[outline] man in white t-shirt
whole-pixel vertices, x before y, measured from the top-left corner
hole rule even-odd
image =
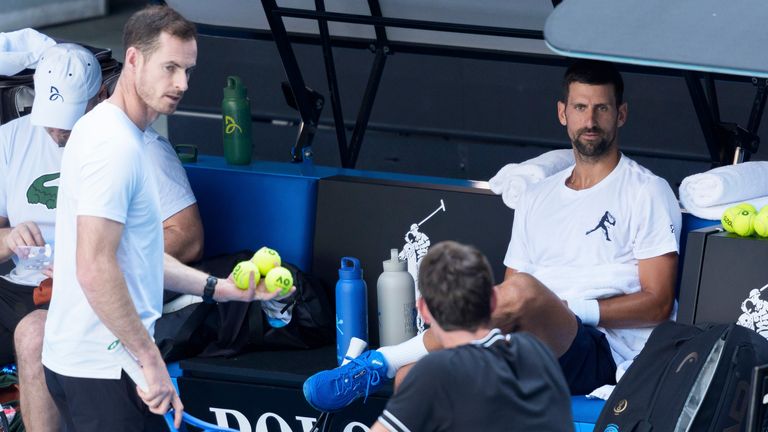
[[[68,429],[83,431],[125,430],[160,430],[165,422],[161,415],[174,408],[176,427],[180,426],[183,407],[152,337],[156,320],[161,314],[163,289],[202,296],[205,302],[269,300],[279,293],[268,293],[263,282],[256,284],[252,276],[246,290],[236,287],[231,277],[221,280],[186,266],[163,252],[163,238],[158,194],[153,172],[149,167],[144,132],[159,115],[173,113],[187,88],[190,74],[196,64],[197,50],[195,25],[167,6],[149,6],[132,15],[124,26],[125,63],[113,94],[80,119],[73,129],[62,160],[55,234],[57,249],[53,294],[46,323],[42,357],[47,385]],[[107,350],[117,339],[128,352],[123,357]],[[147,383],[139,388],[125,370],[137,372],[132,376]]]
[[[675,196],[666,182],[619,152],[618,130],[627,120],[627,105],[623,100],[623,79],[610,63],[582,60],[574,63],[566,72],[563,83],[563,99],[557,103],[558,119],[566,128],[574,150],[576,164],[528,188],[516,208],[511,239],[504,262],[507,267],[504,282],[497,287],[499,303],[493,315],[493,324],[505,331],[529,331],[546,343],[558,357],[572,394],[585,394],[603,385],[614,383],[617,364],[631,360],[642,348],[652,328],[673,316],[673,311],[681,215]],[[343,408],[357,398],[379,388],[384,381],[368,382],[373,376],[402,377],[411,365],[426,354],[442,347],[429,330],[403,344],[363,353],[360,361],[312,376],[305,383],[305,395],[312,406],[329,411]],[[340,381],[351,376],[356,378],[342,386]]]
[[[86,70],[86,65],[99,63],[91,52],[75,44],[59,44],[47,50],[40,62],[35,77],[36,88],[41,89],[32,110],[36,114],[15,119],[0,127],[0,171],[8,174],[0,178],[0,227],[0,241],[10,254],[16,246],[40,246],[52,243],[61,155],[74,122],[95,104],[107,97],[99,67],[84,75],[75,75],[84,82],[82,99],[91,103],[80,104],[73,116],[69,102],[49,97],[50,80],[45,75],[59,75],[71,67]],[[12,361],[15,346],[20,382],[21,401],[25,426],[32,431],[59,430],[58,413],[45,385],[41,356],[46,309],[37,309],[27,314],[35,306],[32,300],[33,288],[47,276],[40,270],[27,270],[17,267],[10,274],[0,276],[0,307],[3,311],[0,332],[0,361],[4,363]],[[150,161],[157,173],[158,186],[164,198],[161,202],[165,250],[185,263],[199,259],[202,253],[202,226],[195,198],[183,167],[170,143],[150,127],[143,136],[150,145]],[[10,338],[15,325],[15,344]],[[47,308],[47,302],[39,307]]]

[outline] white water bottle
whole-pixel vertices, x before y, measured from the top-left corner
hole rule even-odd
[[[399,259],[397,249],[391,249],[391,259],[383,262],[383,273],[378,277],[377,285],[379,332],[380,346],[394,345],[416,336],[416,327],[415,288],[414,279],[407,270],[407,262]]]

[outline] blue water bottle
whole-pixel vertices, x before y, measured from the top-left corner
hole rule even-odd
[[[336,305],[337,363],[341,365],[350,343],[351,338],[356,337],[368,342],[367,319],[367,290],[366,283],[362,278],[363,272],[358,259],[353,257],[342,257],[339,272],[339,279],[336,285],[335,293]]]

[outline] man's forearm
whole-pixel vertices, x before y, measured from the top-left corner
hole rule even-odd
[[[3,228],[0,228],[0,262],[4,262],[11,258],[13,252],[7,245],[5,241],[6,238],[10,233],[13,228],[7,227]]]
[[[151,356],[156,349],[155,344],[142,323],[131,298],[122,272],[114,259],[91,263],[86,270],[78,271],[78,278],[88,302],[103,324],[135,355],[141,360]]]
[[[164,259],[164,289],[185,294],[201,295],[207,279],[209,275],[201,271],[188,267],[166,252]]]

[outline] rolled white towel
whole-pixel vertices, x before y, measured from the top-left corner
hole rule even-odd
[[[681,193],[681,203],[683,204],[683,208],[693,215],[702,219],[715,220],[720,220],[725,210],[730,207],[742,203],[748,203],[753,205],[758,210],[768,205],[768,195],[760,197],[754,198],[707,207],[699,207],[689,200],[688,201],[684,201]]]
[[[742,202],[755,198],[768,196],[768,162],[762,161],[755,161],[715,168],[706,172],[689,176],[684,179],[680,186],[680,200],[687,209],[719,206],[725,204]]]
[[[489,185],[492,191],[498,195],[502,195],[502,199],[507,206],[514,209],[521,194],[526,190],[528,186],[556,173],[574,164],[573,150],[568,149],[553,150],[536,157],[520,163],[514,163],[508,164],[501,168],[497,174],[489,180]]]
[[[0,75],[12,76],[27,68],[34,68],[45,49],[56,44],[54,40],[47,36],[31,28],[28,28],[11,32],[0,33]]]

